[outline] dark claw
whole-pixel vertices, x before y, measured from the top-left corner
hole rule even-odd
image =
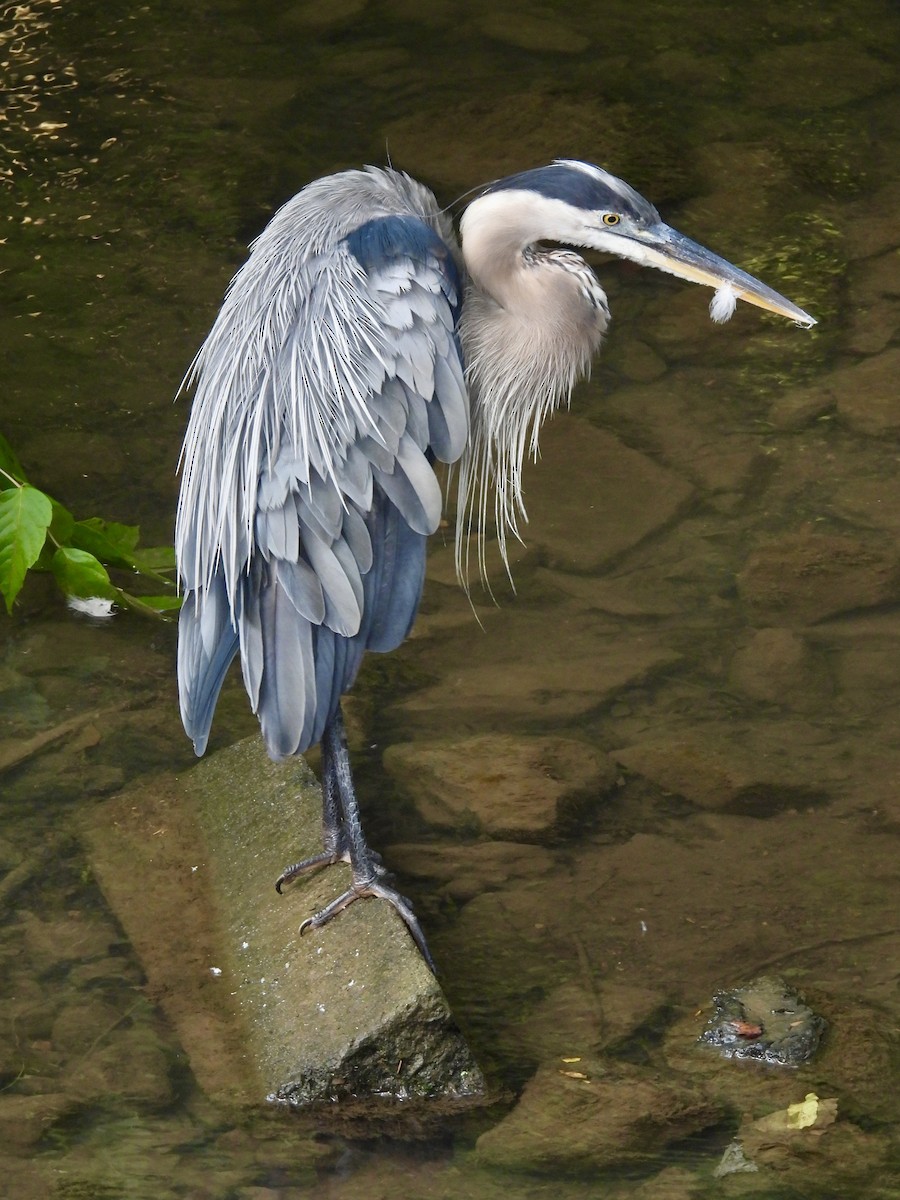
[[[419,951],[432,973],[437,974],[435,965],[419,922],[408,899],[394,889],[383,883],[377,877],[364,884],[354,884],[325,907],[302,923],[299,930],[301,935],[311,928],[320,928],[357,900],[370,897],[386,900],[397,912],[404,922]]]
[[[284,885],[292,882],[300,876],[318,868],[340,862],[349,862],[347,850],[333,852],[326,851],[296,863],[286,868],[275,882],[275,889],[280,895]]]

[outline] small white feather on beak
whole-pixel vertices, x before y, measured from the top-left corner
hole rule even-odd
[[[732,316],[735,310],[737,300],[735,292],[730,282],[724,282],[715,292],[710,302],[709,310],[711,319],[717,323],[727,322]]]

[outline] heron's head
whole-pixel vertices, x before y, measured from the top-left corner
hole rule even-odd
[[[714,288],[719,293],[710,311],[718,321],[732,315],[735,297],[808,327],[816,323],[814,318],[774,290],[664,223],[653,205],[626,183],[599,167],[577,160],[558,160],[552,164],[505,178],[489,185],[465,212],[461,227],[465,246],[467,240],[475,248],[476,280],[481,247],[486,261],[489,240],[495,255],[507,248],[544,240],[600,250]]]
[[[460,326],[471,400],[471,436],[460,465],[457,567],[461,580],[468,576],[468,536],[476,528],[480,574],[485,578],[485,526],[493,506],[500,552],[508,571],[507,534],[519,537],[519,521],[525,518],[521,467],[528,449],[536,456],[541,421],[568,398],[577,379],[585,375],[607,325],[608,311],[600,284],[577,253],[540,248],[540,243],[552,242],[604,251],[717,289],[709,310],[717,322],[731,317],[737,297],[808,327],[816,323],[809,314],[766,285],[665,224],[652,204],[627,184],[597,166],[574,160],[561,161],[505,178],[488,186],[467,208],[461,220],[462,249],[471,281]]]

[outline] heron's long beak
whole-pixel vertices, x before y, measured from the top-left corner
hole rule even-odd
[[[688,280],[719,289],[728,286],[737,298],[794,321],[808,328],[816,324],[816,319],[784,297],[758,280],[667,225],[661,222],[627,239],[640,250],[634,256],[637,261]]]

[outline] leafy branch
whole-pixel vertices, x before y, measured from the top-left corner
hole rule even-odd
[[[63,505],[30,483],[9,442],[0,433],[0,590],[10,614],[29,570],[51,572],[66,597],[85,600],[99,598],[160,618],[181,605],[171,577],[176,564],[172,547],[140,548],[138,527],[91,518],[79,522]],[[158,595],[135,595],[113,583],[107,568],[125,571],[163,585],[168,591]]]

